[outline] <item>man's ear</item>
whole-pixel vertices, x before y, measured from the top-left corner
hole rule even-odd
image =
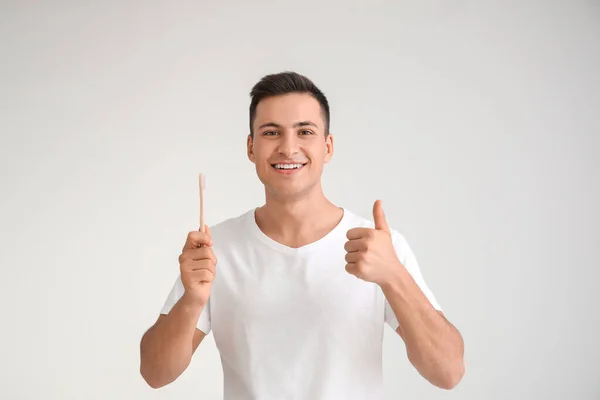
[[[251,134],[248,134],[247,141],[247,155],[250,161],[254,163],[255,161],[255,157],[253,147],[253,139]]]
[[[330,161],[333,156],[334,148],[334,140],[333,136],[330,132],[327,136],[325,143],[325,153],[326,151],[324,162],[327,163]]]

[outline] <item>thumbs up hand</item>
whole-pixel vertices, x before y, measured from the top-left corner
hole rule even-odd
[[[351,274],[366,281],[373,282],[381,286],[383,285],[395,276],[399,268],[403,268],[393,245],[390,231],[379,199],[374,204],[373,213],[375,228],[356,228],[350,229],[347,233],[348,240],[345,244],[344,248],[347,253],[345,257],[346,263],[346,271]]]

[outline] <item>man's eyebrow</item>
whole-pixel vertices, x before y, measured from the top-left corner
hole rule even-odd
[[[296,123],[292,126],[295,128],[307,126],[312,126],[316,128],[318,128],[318,126],[314,123],[310,121],[301,121]],[[274,122],[268,122],[259,126],[258,129],[262,129],[268,127],[274,128],[278,129],[282,127],[282,126]]]
[[[280,125],[273,122],[268,122],[264,124],[263,124],[258,127],[258,129],[260,129],[268,127],[277,128],[281,128],[281,126]]]
[[[312,126],[316,128],[318,128],[318,126],[314,123],[310,121],[301,121],[294,124],[295,129],[297,127],[309,126]]]

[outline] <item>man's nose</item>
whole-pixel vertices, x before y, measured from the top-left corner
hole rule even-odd
[[[289,157],[297,153],[298,153],[298,141],[296,135],[292,132],[285,132],[282,136],[278,148],[278,152],[284,156]]]

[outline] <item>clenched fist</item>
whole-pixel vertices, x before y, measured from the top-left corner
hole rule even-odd
[[[216,266],[217,260],[212,248],[213,243],[210,237],[210,230],[206,226],[206,233],[199,231],[194,231],[189,233],[181,254],[179,258],[181,278],[185,291],[185,295],[195,302],[203,306],[207,303],[210,294],[212,283],[216,275]]]

